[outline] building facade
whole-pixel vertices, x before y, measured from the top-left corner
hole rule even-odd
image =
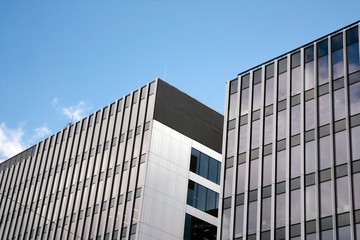
[[[210,239],[216,239],[218,220],[218,205],[219,201],[223,116],[159,79],[122,98],[74,124],[70,124],[61,131],[49,137],[14,157],[0,164],[0,239],[175,239],[198,239],[197,236],[203,235]]]
[[[360,71],[359,48],[359,22],[344,28],[240,74],[227,84],[226,112],[225,117],[223,157],[225,164],[222,172],[223,184],[220,203],[221,215],[221,228],[217,239],[277,239],[360,239]]]

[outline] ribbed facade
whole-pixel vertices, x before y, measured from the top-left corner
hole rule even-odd
[[[0,164],[0,239],[183,239],[186,210],[187,188],[190,172],[191,149],[195,147],[220,161],[222,125],[222,116],[159,79],[108,105],[77,123],[67,125],[63,130],[39,143],[20,154]],[[194,135],[185,132],[181,129],[192,124],[191,116],[179,110],[177,119],[163,118],[167,105],[158,101],[164,101],[168,92],[179,101],[172,106],[175,110],[186,103],[192,103],[193,111],[204,112],[204,118],[211,117],[211,121],[206,120],[204,131],[218,137],[207,141],[198,137],[201,130],[195,130]],[[163,217],[178,228],[176,229],[164,225]],[[211,216],[207,218],[217,225],[217,219]],[[174,189],[180,191],[181,195],[175,195]],[[172,128],[168,127],[168,123],[172,123]],[[216,146],[214,150],[207,146]],[[220,191],[220,186],[213,188]],[[159,212],[152,212],[155,207]],[[172,213],[167,214],[164,208]],[[171,183],[162,185],[168,181]]]
[[[359,23],[355,23],[331,34],[240,74],[236,79],[228,82],[227,89],[223,157],[225,164],[222,174],[223,180],[221,202],[221,228],[218,239],[349,239],[360,239],[360,85]]]

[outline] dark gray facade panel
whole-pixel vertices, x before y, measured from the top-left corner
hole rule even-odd
[[[205,106],[193,98],[175,88],[162,80],[158,80],[158,86],[156,96],[154,115],[154,119],[193,139],[218,152],[222,152],[222,140],[223,116],[219,113]]]

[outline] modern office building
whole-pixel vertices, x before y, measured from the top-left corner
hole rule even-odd
[[[360,21],[242,73],[227,84],[227,90],[223,155],[225,166],[221,173],[224,181],[220,201],[221,223],[218,239],[276,239],[345,239],[360,239],[360,80],[359,33]]]
[[[218,205],[219,201],[223,116],[161,80],[158,79],[74,124],[70,124],[61,131],[49,137],[14,157],[0,164],[0,239],[165,239],[216,239],[218,220]]]

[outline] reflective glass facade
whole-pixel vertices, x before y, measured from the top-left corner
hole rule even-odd
[[[108,105],[77,123],[71,124],[59,132],[47,138],[20,154],[0,164],[0,239],[182,239],[184,235],[185,217],[187,213],[194,216],[193,224],[200,220],[216,226],[217,219],[206,211],[214,211],[220,187],[215,187],[203,180],[191,175],[190,170],[191,149],[195,148],[206,154],[210,158],[220,160],[223,117],[217,113],[159,79]],[[205,216],[193,209],[187,210],[187,188],[189,180],[209,189],[205,204]],[[186,112],[179,110],[179,105],[191,105]],[[192,112],[199,112],[203,115],[196,116],[196,120],[191,120]],[[199,133],[199,123],[206,130],[204,135]],[[163,101],[170,96],[177,102]],[[170,117],[166,114],[170,108],[174,111]],[[206,134],[210,134],[214,138],[210,139]]]
[[[360,156],[359,152],[360,142],[360,69],[359,46],[359,23],[356,23],[238,75],[238,77],[227,84],[227,90],[223,155],[225,165],[222,171],[222,189],[220,205],[221,227],[217,239],[360,239],[360,207],[359,186]]]

